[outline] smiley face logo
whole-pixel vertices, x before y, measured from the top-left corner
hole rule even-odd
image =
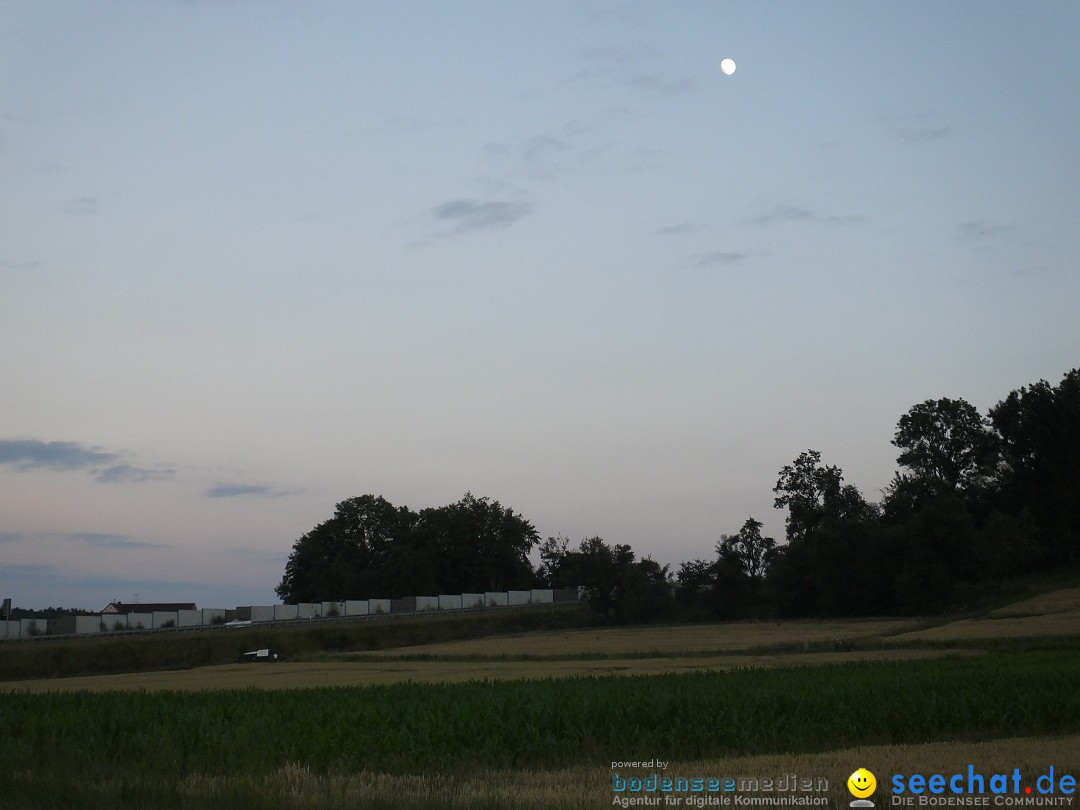
[[[876,788],[876,778],[871,772],[864,768],[859,768],[848,777],[847,786],[851,795],[859,799],[864,799],[873,794]]]

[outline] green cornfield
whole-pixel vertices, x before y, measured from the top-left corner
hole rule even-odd
[[[747,754],[811,752],[852,745],[1080,732],[1080,650],[1060,648],[910,661],[672,675],[449,684],[407,684],[362,688],[248,691],[5,694],[0,699],[4,770],[28,780],[91,783],[126,771],[184,776],[231,773],[264,774],[289,765],[322,773],[373,771],[399,774],[510,768],[546,768],[623,758],[634,752],[659,751],[676,760]]]

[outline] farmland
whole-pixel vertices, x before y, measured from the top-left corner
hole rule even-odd
[[[749,623],[659,628],[541,630],[365,651],[316,652],[285,664],[199,667],[181,671],[8,682],[0,716],[8,735],[4,761],[14,781],[5,806],[24,807],[325,807],[598,807],[612,804],[610,762],[660,756],[679,774],[825,773],[830,779],[830,802],[846,802],[841,781],[859,764],[886,770],[925,769],[933,761],[1035,771],[1051,764],[1074,775],[1080,765],[1080,600],[1075,588],[949,620]]]

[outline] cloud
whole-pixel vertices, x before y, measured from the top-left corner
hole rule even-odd
[[[818,223],[830,225],[845,225],[858,224],[864,222],[866,218],[860,215],[843,215],[821,214],[810,209],[792,205],[782,205],[774,207],[771,211],[752,220],[753,224],[761,226],[792,222],[799,222]]]
[[[70,591],[107,591],[115,593],[141,593],[145,602],[147,593],[166,597],[170,592],[177,593],[181,600],[188,592],[193,592],[206,587],[206,583],[148,579],[135,577],[111,577],[89,576],[83,572],[74,572],[56,565],[25,563],[5,566],[1,573],[11,581],[58,589],[59,605],[67,601],[70,607]],[[98,609],[96,605],[91,604],[91,608]],[[64,592],[69,594],[65,599]]]
[[[512,137],[485,143],[483,147],[483,159],[493,165],[496,173],[505,170],[533,179],[552,180],[574,173],[603,167],[603,163],[620,154],[617,142],[611,136],[620,123],[635,116],[634,111],[621,107],[608,107],[592,112],[584,118],[571,119],[559,127],[525,137]]]
[[[0,536],[0,543],[40,545],[44,543],[55,543],[78,544],[100,549],[112,549],[127,550],[145,548],[167,548],[168,544],[159,544],[134,539],[127,535],[86,532],[63,533],[41,532],[2,532]]]
[[[168,480],[175,477],[176,471],[170,468],[151,469],[138,467],[125,463],[121,463],[98,471],[95,476],[95,480],[102,483],[140,483],[150,481]]]
[[[223,498],[245,496],[249,495],[266,496],[274,496],[282,493],[275,491],[270,486],[247,484],[233,484],[219,483],[206,491],[204,496],[212,498]]]
[[[250,548],[244,547],[222,548],[221,553],[266,564],[279,565],[283,567],[287,563],[290,556],[290,552],[282,551],[269,551],[265,549]]]
[[[137,483],[172,479],[177,471],[166,467],[152,468],[140,467],[122,461],[120,454],[72,442],[57,441],[47,442],[35,439],[0,440],[0,465],[8,465],[21,473],[37,470],[70,471],[88,470],[99,483]]]
[[[69,200],[62,206],[62,210],[66,213],[79,216],[90,215],[97,213],[99,205],[99,201],[97,197],[89,196],[74,198]]]
[[[469,199],[455,199],[439,204],[431,209],[433,216],[437,219],[451,225],[455,233],[464,233],[479,230],[489,230],[505,228],[513,224],[533,211],[533,204],[504,201],[480,201]]]
[[[653,68],[653,64],[663,58],[651,46],[640,43],[633,43],[579,50],[579,56],[587,65],[573,77],[578,80],[592,80],[597,79],[615,82],[640,90],[662,95],[674,95],[694,89],[694,82],[687,77],[671,76]]]
[[[811,210],[795,206],[777,206],[770,212],[753,219],[754,224],[762,225],[766,225],[778,222],[811,221],[815,219],[816,215]]]
[[[672,78],[658,73],[640,74],[628,77],[623,81],[629,85],[641,89],[654,91],[659,94],[670,95],[685,92],[694,88],[694,83],[689,78],[681,77]]]
[[[38,469],[61,470],[78,470],[118,460],[117,454],[97,449],[89,448],[74,442],[47,442],[31,439],[23,440],[0,440],[0,464],[8,464],[20,471],[26,471]]]
[[[520,148],[523,159],[530,161],[544,160],[550,155],[567,151],[570,147],[565,141],[546,135],[536,135],[522,141]]]
[[[959,224],[957,228],[963,235],[974,238],[990,238],[1000,236],[1013,230],[1014,226],[1010,225],[990,222],[983,220],[978,220]]]
[[[573,157],[574,149],[567,141],[544,134],[521,139],[508,139],[503,141],[489,142],[484,145],[485,156],[500,161],[509,161],[520,168],[527,176],[537,179],[551,179],[565,173],[568,169],[567,160]]]
[[[705,226],[696,223],[688,222],[684,222],[655,229],[656,234],[665,236],[686,234],[698,232],[705,229]]]
[[[922,127],[900,128],[894,131],[901,139],[910,143],[915,143],[936,140],[947,137],[951,134],[951,128],[942,126],[926,126]]]
[[[34,578],[46,578],[53,580],[60,578],[60,571],[56,566],[45,564],[23,563],[5,564],[3,574],[15,581],[21,582]]]
[[[166,548],[166,545],[135,540],[126,535],[122,535],[91,533],[73,533],[63,536],[64,539],[101,549],[118,549],[127,550],[141,548]]]
[[[38,261],[24,261],[14,262],[0,259],[0,271],[28,271],[40,269],[43,265]]]
[[[928,112],[904,119],[893,119],[886,124],[895,136],[908,143],[917,143],[933,141],[948,137],[952,132],[951,128],[938,122],[936,114]]]
[[[702,269],[719,265],[726,266],[734,265],[748,258],[748,254],[744,253],[730,252],[711,252],[690,257],[690,260],[694,267]]]

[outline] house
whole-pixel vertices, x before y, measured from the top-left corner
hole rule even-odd
[[[135,613],[174,612],[185,610],[197,610],[195,603],[132,603],[112,602],[100,611],[102,615],[123,615]]]

